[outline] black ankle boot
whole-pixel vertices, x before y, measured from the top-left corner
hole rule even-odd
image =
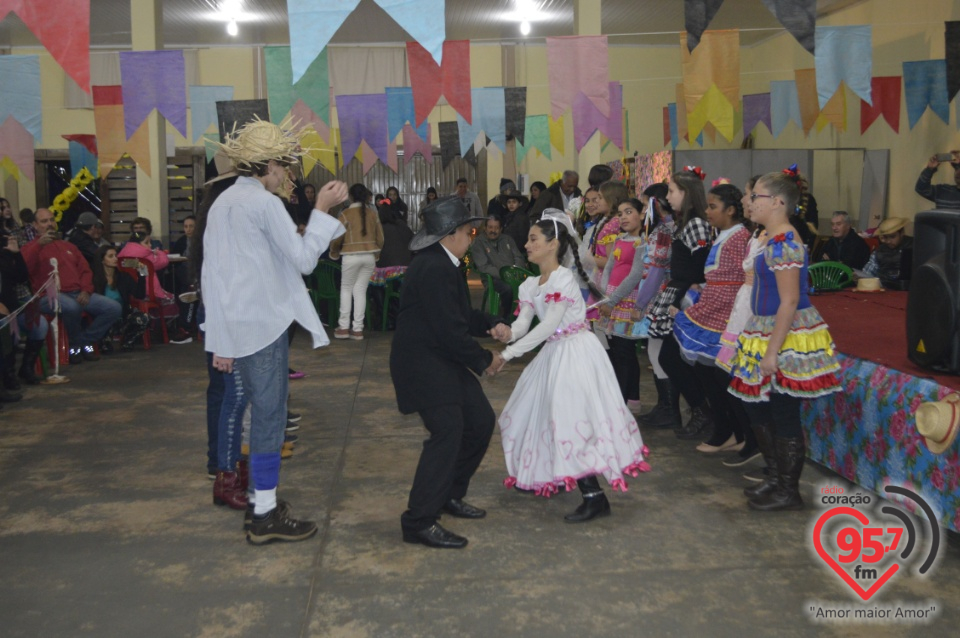
[[[611,512],[609,503],[602,489],[596,476],[591,476],[577,481],[579,489],[583,495],[583,501],[574,512],[565,516],[564,520],[569,523],[578,523],[588,521],[600,516],[608,516]]]
[[[756,438],[757,444],[769,471],[759,484],[744,489],[743,494],[752,500],[764,496],[775,490],[777,485],[776,472],[775,447],[774,428],[768,424],[751,424]]]
[[[684,440],[691,440],[701,438],[703,432],[714,427],[714,422],[711,414],[705,403],[702,406],[691,409],[691,419],[687,424],[676,431],[677,438]]]
[[[35,374],[35,370],[37,359],[44,342],[41,340],[27,340],[25,349],[21,366],[18,372],[19,378],[29,385],[37,385],[43,380]]]
[[[659,401],[653,409],[637,418],[638,424],[650,428],[680,428],[679,396],[669,379],[662,379],[655,377],[654,379]]]
[[[776,488],[764,496],[753,499],[748,502],[749,507],[754,510],[763,511],[798,510],[803,508],[803,502],[799,492],[799,481],[805,459],[805,445],[803,437],[795,438],[776,438],[775,443],[775,449],[777,469],[777,484]]]

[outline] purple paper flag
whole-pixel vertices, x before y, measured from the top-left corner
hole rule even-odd
[[[771,116],[771,98],[770,93],[743,95],[743,132],[745,136],[749,135],[760,122],[764,123],[768,129],[772,131]]]
[[[365,95],[337,95],[336,101],[344,163],[348,163],[356,154],[361,141],[366,141],[378,158],[386,164],[388,160],[388,132],[387,97],[385,93]]]
[[[126,137],[130,138],[155,107],[185,138],[187,134],[186,123],[186,97],[185,68],[183,54],[179,49],[168,51],[150,51],[120,52],[121,79],[124,104],[124,118]]]
[[[426,131],[425,140],[421,138],[409,123],[406,123],[402,130],[403,147],[405,160],[409,161],[415,153],[419,152],[426,162],[432,164],[431,126],[426,125]]]
[[[609,82],[609,117],[603,115],[590,99],[582,93],[578,93],[574,99],[572,108],[574,127],[574,138],[576,149],[579,152],[598,129],[604,135],[618,148],[623,150],[622,88],[618,82]]]

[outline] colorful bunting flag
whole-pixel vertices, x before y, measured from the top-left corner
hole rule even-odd
[[[743,130],[744,136],[750,135],[757,125],[762,122],[766,126],[768,130],[773,131],[771,120],[771,93],[743,95]]]
[[[11,116],[7,116],[0,127],[0,157],[7,157],[18,169],[21,174],[31,181],[35,181],[34,137],[18,120]],[[14,177],[18,178],[18,173],[13,173]]]
[[[321,137],[316,130],[308,128],[301,136],[301,146],[307,150],[303,157],[303,166],[304,174],[309,174],[317,163],[321,164],[327,171],[335,175],[343,165],[342,154],[338,152],[339,144],[339,137],[336,129],[328,130],[326,136]]]
[[[451,122],[439,122],[438,126],[442,164],[445,170],[455,157],[460,157],[460,149],[459,126],[456,120]]]
[[[872,65],[872,28],[868,24],[859,26],[817,27],[815,36],[816,46],[815,60],[817,89],[820,109],[824,107],[837,90],[841,81],[864,101],[872,104],[871,91]]]
[[[425,135],[423,136],[408,123],[402,128],[402,136],[405,161],[409,161],[415,153],[419,153],[427,163],[432,164],[433,158],[431,136],[431,126],[425,125]]]
[[[330,140],[331,133],[327,123],[316,114],[311,108],[306,105],[302,99],[297,99],[290,111],[292,117],[295,125],[301,127],[310,127],[325,140]]]
[[[545,115],[535,115],[525,117],[524,134],[524,138],[522,142],[518,140],[516,148],[518,162],[522,162],[528,152],[535,149],[539,155],[546,156],[549,160],[551,157],[551,149],[549,116]]]
[[[927,106],[946,123],[949,123],[949,100],[947,96],[946,61],[942,60],[928,60],[903,63],[903,70],[904,92],[907,106],[909,123],[912,130],[925,111]]]
[[[820,112],[816,120],[816,127],[818,132],[823,130],[828,123],[832,125],[835,129],[841,132],[846,131],[847,125],[847,105],[846,92],[844,89],[845,83],[841,83],[839,90],[837,90]]]
[[[40,144],[42,140],[42,114],[41,85],[39,55],[1,55],[0,61],[0,123],[11,116],[21,123],[33,136],[36,144]]]
[[[697,136],[707,122],[712,122],[728,140],[732,139],[735,105],[740,105],[740,81],[739,30],[724,30],[704,32],[697,50],[691,53],[687,48],[685,34],[680,35],[684,102],[687,117],[688,135]]]
[[[793,121],[802,128],[802,118],[798,96],[796,81],[771,81],[770,85],[772,130],[773,137],[778,137],[789,122]]]
[[[96,136],[91,134],[74,134],[61,136],[68,141],[71,166],[71,174],[75,175],[83,168],[87,168],[92,175],[97,176],[99,171],[97,156],[97,149]]]
[[[623,133],[622,87],[619,82],[610,82],[608,86],[609,104],[609,115],[605,117],[590,99],[582,93],[578,93],[573,102],[572,108],[575,148],[579,153],[596,131],[606,136],[619,149],[624,150]]]
[[[677,140],[677,144],[682,140],[690,141],[688,130],[688,126],[685,94],[683,84],[676,84],[676,96],[677,126],[679,137]]]
[[[861,100],[860,130],[862,135],[881,114],[893,130],[898,133],[901,108],[901,77],[895,76],[891,77],[873,77],[871,83],[871,93],[873,100],[873,105]]]
[[[429,135],[429,124],[424,122],[417,126],[413,93],[412,88],[391,88],[385,88],[387,98],[388,118],[388,139],[392,141],[403,131],[405,124],[409,122],[416,133],[422,140],[426,140]]]
[[[234,86],[203,86],[193,85],[188,88],[191,116],[191,138],[194,142],[204,136],[210,127],[217,125],[217,115],[216,102],[232,100],[234,93]]]
[[[92,87],[95,127],[97,139],[99,174],[101,178],[105,178],[124,154],[128,154],[147,175],[152,174],[152,165],[149,152],[150,144],[148,123],[144,121],[131,137],[127,138],[123,124],[124,118],[123,87],[119,85]]]
[[[121,80],[123,89],[124,119],[126,135],[130,138],[154,108],[171,123],[182,136],[187,137],[186,118],[186,99],[185,66],[182,50],[162,51],[120,51]]]
[[[504,89],[499,87],[472,89],[472,123],[458,115],[458,126],[460,141],[461,155],[465,155],[469,147],[473,145],[478,136],[482,132],[503,152],[506,147],[505,112],[505,100]]]
[[[90,41],[89,33],[90,23],[90,0],[0,0],[0,21],[10,12],[15,12],[67,74],[83,90],[90,94],[90,68],[89,63]],[[3,83],[4,91],[8,90]]]
[[[227,135],[249,123],[257,119],[269,121],[269,107],[267,99],[257,99],[255,100],[233,100],[216,102],[219,135],[221,143],[225,141]]]
[[[685,29],[687,33],[687,39],[686,46],[691,53],[699,43],[702,35],[722,4],[724,0],[685,0],[684,10],[685,14]]]
[[[960,89],[960,22],[954,21],[949,21],[945,23],[945,52],[948,100],[953,100]]]
[[[348,163],[355,156],[362,140],[366,141],[373,155],[386,164],[388,159],[387,95],[383,93],[366,95],[341,95],[336,98],[337,115],[344,154],[344,163]]]
[[[775,15],[780,22],[795,38],[804,48],[812,54],[815,52],[815,43],[816,0],[763,0],[764,5]]]
[[[433,58],[418,42],[407,42],[407,54],[411,85],[413,92],[417,126],[425,121],[441,96],[445,97],[450,106],[465,119],[472,120],[470,61],[470,43],[466,40],[443,42],[443,65],[438,65]]]
[[[567,109],[571,108],[578,93],[582,93],[604,117],[610,116],[610,97],[608,93],[609,62],[607,36],[565,36],[546,38],[547,50],[548,73],[551,101],[551,115],[555,118],[561,117]]]
[[[287,9],[290,28],[290,39],[292,59],[292,81],[297,84],[306,73],[309,66],[327,45],[332,37],[358,5],[360,0],[329,0],[319,3],[314,0],[287,0]],[[428,52],[438,66],[446,54],[445,41],[445,0],[373,0]]]
[[[327,49],[325,47],[308,67],[306,73],[294,84],[291,64],[290,47],[265,47],[264,51],[267,83],[268,100],[270,105],[271,122],[281,123],[299,99],[325,122],[329,122],[330,93]]]
[[[662,119],[663,131],[663,145],[665,146],[671,142],[672,138],[672,122],[670,105],[663,107]]]
[[[506,135],[515,137],[519,143],[523,143],[525,134],[526,112],[526,105],[527,87],[504,87],[505,111],[505,125]]]
[[[803,132],[808,135],[816,123],[820,111],[817,92],[816,71],[812,69],[795,69],[795,79]]]
[[[548,123],[549,134],[551,146],[559,151],[562,156],[565,152],[565,130],[564,117],[560,117],[555,119],[551,116],[549,116]]]

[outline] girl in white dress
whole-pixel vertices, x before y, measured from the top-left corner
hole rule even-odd
[[[529,260],[540,267],[541,276],[528,278],[519,288],[519,315],[511,327],[502,356],[507,362],[543,344],[541,351],[523,372],[500,417],[501,436],[509,475],[504,484],[548,497],[562,486],[570,492],[576,483],[583,495],[583,503],[564,519],[569,523],[584,522],[610,513],[610,506],[597,478],[601,474],[614,490],[627,491],[624,475],[634,476],[651,469],[644,457],[648,455],[635,420],[623,402],[610,360],[585,318],[586,309],[572,266],[587,281],[577,255],[577,239],[568,217],[563,212],[547,208],[542,219],[531,227],[526,248]],[[530,326],[535,315],[540,323],[530,331]]]

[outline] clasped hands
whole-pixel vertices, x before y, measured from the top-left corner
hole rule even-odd
[[[487,332],[491,337],[503,343],[509,343],[512,338],[512,332],[509,326],[504,323],[499,323]],[[506,361],[499,352],[494,352],[492,361],[489,367],[483,372],[487,376],[493,376],[500,372],[505,365]]]

